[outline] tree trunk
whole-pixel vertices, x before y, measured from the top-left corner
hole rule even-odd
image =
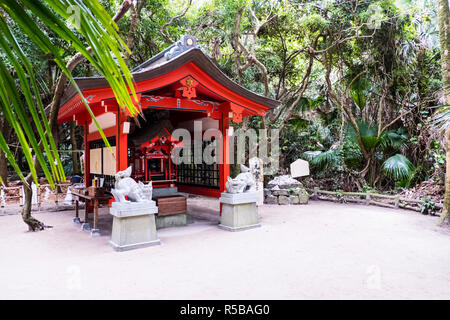
[[[441,51],[442,75],[443,91],[446,105],[450,104],[450,29],[450,17],[449,0],[438,0],[437,5],[439,34]],[[441,222],[450,222],[450,126],[447,127],[445,135],[446,139],[446,166],[445,189],[444,203],[441,218]]]
[[[7,159],[4,152],[1,149],[0,152],[0,176],[1,180],[6,187],[8,184],[8,178],[7,163]]]
[[[1,150],[0,151],[0,177],[2,182],[4,186],[8,186],[8,161],[5,153]]]
[[[450,125],[446,130],[445,137],[446,135],[446,163],[445,186],[445,194],[444,199],[443,208],[440,220],[442,224],[444,222],[449,223],[450,221]]]
[[[29,229],[29,231],[37,231],[42,230],[46,227],[43,223],[36,219],[31,216],[32,199],[32,195],[31,182],[28,186],[24,184],[24,205],[22,209],[22,218],[24,222],[28,225]],[[31,181],[32,180],[31,175],[30,173],[28,177],[27,175],[27,181]],[[28,179],[29,176],[31,179]]]

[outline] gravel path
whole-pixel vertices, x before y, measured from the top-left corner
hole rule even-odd
[[[437,218],[413,213],[408,211],[313,201],[307,206],[288,206],[266,205],[260,208],[262,227],[242,232],[229,232],[216,228],[218,201],[202,198],[191,198],[188,205],[197,222],[184,227],[158,230],[162,246],[117,253],[108,244],[111,218],[107,213],[107,208],[101,209],[102,237],[92,238],[71,221],[73,211],[34,214],[38,219],[55,228],[35,233],[26,232],[26,227],[17,215],[0,216],[0,299],[31,298],[84,299],[122,298],[129,299],[383,299],[450,299],[450,230],[436,226]]]

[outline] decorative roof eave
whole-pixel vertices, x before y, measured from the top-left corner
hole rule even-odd
[[[173,45],[134,69],[132,73],[135,82],[138,84],[143,81],[160,77],[184,66],[193,63],[202,71],[216,82],[240,96],[268,109],[276,108],[280,102],[257,94],[239,85],[229,78],[196,46],[194,41],[194,45],[189,48],[178,45]],[[83,78],[75,78],[75,79],[81,91],[100,89],[109,87],[108,83],[104,77],[87,77]],[[73,99],[77,93],[71,84],[66,90],[61,103],[63,105]],[[186,41],[186,37],[179,41]]]

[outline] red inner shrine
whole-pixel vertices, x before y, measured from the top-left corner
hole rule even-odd
[[[58,117],[58,122],[76,121],[77,125],[83,125],[85,129],[84,144],[85,183],[89,185],[94,176],[103,178],[107,187],[112,187],[114,183],[114,174],[118,171],[125,170],[130,164],[133,168],[133,178],[142,181],[152,181],[155,188],[177,186],[179,191],[215,197],[219,197],[224,188],[226,179],[229,175],[229,120],[240,123],[243,117],[255,115],[264,115],[270,108],[274,108],[278,105],[277,101],[258,95],[240,86],[225,76],[209,58],[197,47],[195,38],[186,36],[178,42],[139,66],[132,71],[140,108],[146,120],[139,119],[140,126],[117,104],[112,91],[105,79],[100,77],[77,78],[76,81],[112,147],[112,153],[105,145],[98,131],[80,98],[72,87],[66,90]],[[175,165],[171,160],[171,153],[177,145],[182,146],[183,142],[177,141],[171,134],[174,129],[183,128],[193,132],[193,124],[195,120],[202,122],[203,131],[212,128],[220,130],[222,135],[214,139],[221,139],[224,151],[216,156],[221,158],[221,163],[205,164],[185,164]]]
[[[171,153],[176,146],[183,146],[182,142],[175,139],[165,127],[164,129],[168,136],[160,136],[158,135],[149,141],[143,143],[137,147],[131,147],[130,150],[129,164],[133,166],[133,178],[138,181],[153,181],[153,187],[171,187],[175,186],[177,179],[177,167],[172,162],[171,157]]]

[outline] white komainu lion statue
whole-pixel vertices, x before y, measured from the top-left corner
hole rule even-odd
[[[233,180],[231,177],[228,177],[228,180],[225,185],[228,193],[236,194],[237,193],[256,191],[256,185],[255,180],[249,168],[241,164],[240,166],[242,173],[238,174]]]
[[[130,177],[132,172],[132,168],[130,165],[126,170],[116,173],[115,178],[115,188],[111,190],[116,202],[152,202],[152,183],[151,181],[146,185],[141,182],[137,183],[134,179]],[[125,196],[128,196],[128,200],[125,199]]]

